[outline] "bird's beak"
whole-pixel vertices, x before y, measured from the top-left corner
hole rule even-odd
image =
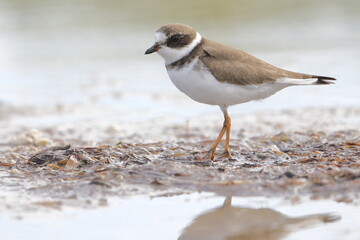
[[[157,51],[161,48],[158,43],[153,43],[155,44],[150,47],[150,48],[146,50],[145,54],[150,54]]]

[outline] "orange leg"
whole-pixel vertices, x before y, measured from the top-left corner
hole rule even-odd
[[[223,125],[223,127],[220,132],[215,142],[211,148],[203,158],[204,159],[209,159],[213,160],[215,156],[215,154],[214,154],[216,149],[223,137],[226,132],[226,140],[224,153],[221,155],[224,155],[224,157],[231,157],[229,150],[230,134],[231,120],[229,116],[225,110],[224,114],[224,118],[225,118]]]
[[[222,138],[225,133],[226,129],[225,125],[224,125],[217,138],[215,142],[211,148],[203,158],[204,159],[209,159],[214,160],[215,154],[214,154],[216,149]]]
[[[231,119],[227,113],[225,113],[225,117],[227,118],[227,122],[226,126],[227,124],[226,133],[226,139],[225,144],[224,151],[221,155],[221,157],[226,158],[230,158],[232,157],[230,153],[230,135],[231,123]]]

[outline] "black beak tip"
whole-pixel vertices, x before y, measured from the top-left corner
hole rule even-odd
[[[149,54],[153,53],[159,50],[160,49],[159,45],[155,44],[154,45],[150,47],[150,48],[145,51],[146,56],[148,54]]]
[[[145,55],[150,54],[154,52],[153,49],[150,48],[145,51]]]

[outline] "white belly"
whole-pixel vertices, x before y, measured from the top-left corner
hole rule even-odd
[[[278,91],[290,85],[285,84],[271,83],[265,83],[258,85],[248,86],[244,86],[233,84],[220,82],[215,79],[212,74],[199,64],[197,58],[195,60],[179,69],[176,68],[172,69],[168,69],[168,74],[174,85],[182,92],[194,100],[203,103],[213,105],[223,105],[228,106],[243,103],[254,100],[258,100],[266,98],[272,95]]]

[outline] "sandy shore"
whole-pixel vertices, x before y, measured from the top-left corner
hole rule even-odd
[[[3,109],[0,124],[4,127],[8,125],[1,134],[3,141],[0,147],[0,185],[3,190],[0,194],[1,210],[35,210],[44,206],[57,208],[63,205],[90,207],[102,205],[107,197],[146,194],[154,196],[186,193],[198,191],[208,191],[223,195],[246,196],[285,196],[289,197],[308,196],[315,198],[330,198],[340,201],[351,202],[359,199],[360,183],[360,109],[353,107],[347,108],[305,109],[291,111],[271,112],[262,112],[243,115],[233,113],[232,146],[233,159],[199,160],[208,149],[222,124],[221,116],[204,116],[174,125],[171,119],[157,119],[139,123],[112,123],[89,121],[43,126],[29,126],[20,123],[25,122],[28,113],[13,108]]]

